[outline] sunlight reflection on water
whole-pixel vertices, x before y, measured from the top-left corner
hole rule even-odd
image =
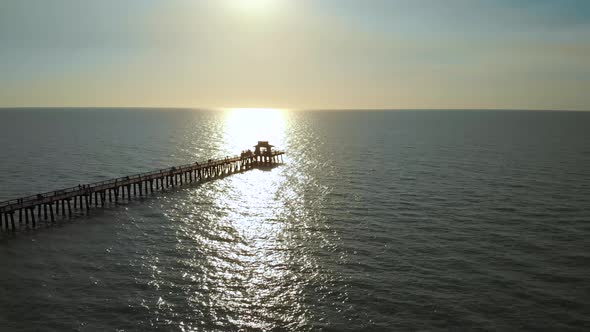
[[[303,201],[293,189],[289,189],[284,168],[280,167],[269,169],[259,169],[235,175],[197,187],[188,205],[181,207],[182,232],[179,237],[191,241],[180,241],[177,250],[186,250],[193,245],[200,253],[187,259],[186,266],[200,266],[200,274],[188,271],[186,277],[193,281],[200,280],[192,289],[190,297],[194,311],[203,311],[208,320],[219,322],[219,327],[238,326],[243,328],[268,330],[281,326],[281,322],[293,322],[294,326],[306,324],[306,309],[301,295],[304,291],[305,281],[293,268],[294,260],[301,270],[300,262],[305,261],[314,266],[309,258],[299,253],[297,258],[292,257],[295,237],[290,233],[292,229],[285,218],[287,205],[290,210],[306,208],[302,205],[293,206]],[[286,115],[282,110],[243,109],[225,110],[223,149],[229,154],[238,153],[261,140],[266,140],[281,149],[285,143]],[[204,192],[207,196],[209,207],[202,207]],[[184,324],[181,329],[191,330]]]

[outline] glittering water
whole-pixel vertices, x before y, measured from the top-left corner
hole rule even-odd
[[[289,330],[533,330],[582,330],[590,324],[590,241],[590,113],[458,111],[361,112],[195,111],[171,110],[0,110],[0,200],[203,159],[232,155],[264,138],[288,152],[283,166],[268,170],[256,170],[114,206],[46,229],[0,237],[0,330],[96,331]]]

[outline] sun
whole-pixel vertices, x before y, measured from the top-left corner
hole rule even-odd
[[[273,7],[278,0],[231,0],[233,5],[236,8],[245,11],[257,12],[269,10]]]

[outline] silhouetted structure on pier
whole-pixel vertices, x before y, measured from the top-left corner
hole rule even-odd
[[[268,141],[258,141],[258,143],[255,147],[255,149],[254,154],[258,156],[270,157],[272,152],[272,147],[274,147],[274,146],[269,144]]]
[[[129,200],[133,197],[147,195],[156,191],[189,183],[198,182],[227,175],[261,166],[272,166],[282,161],[283,151],[272,151],[273,146],[264,141],[259,141],[254,153],[250,150],[243,152],[238,156],[185,165],[89,184],[11,200],[0,203],[0,229],[7,231],[16,231],[17,226],[36,227],[38,221],[56,223],[56,216],[71,217],[75,210],[88,212],[93,207],[104,207],[107,201],[116,203],[120,200]],[[15,214],[18,214],[18,226],[16,222]]]

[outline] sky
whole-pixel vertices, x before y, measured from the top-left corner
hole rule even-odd
[[[455,108],[480,109],[555,109],[590,110],[590,0],[205,0],[0,0],[0,107],[147,107],[337,109],[432,109]]]

